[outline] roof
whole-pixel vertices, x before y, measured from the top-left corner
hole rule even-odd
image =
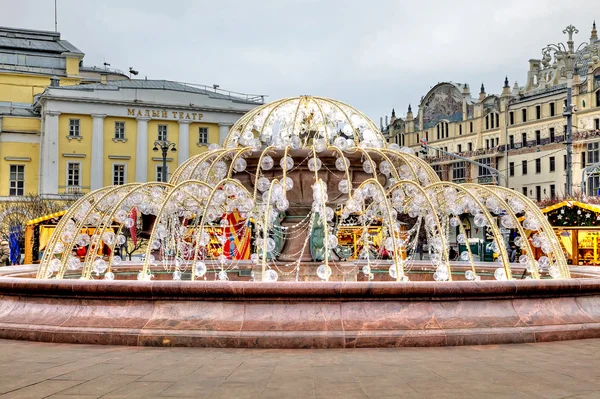
[[[27,221],[26,225],[28,226],[31,225],[35,225],[54,218],[62,217],[66,212],[66,210],[65,210],[42,216],[38,218]]]
[[[163,80],[131,79],[133,80],[122,80],[108,81],[104,83],[68,86],[61,86],[59,89],[83,91],[106,90],[135,89],[166,90],[187,92],[206,95],[212,98],[252,104],[263,104],[265,95],[256,95],[240,93],[218,89],[206,86]]]
[[[67,41],[60,38],[60,33],[56,32],[20,29],[4,27],[0,27],[0,48],[37,52],[54,53],[59,54],[67,52],[83,54],[80,50]]]
[[[559,203],[546,207],[541,210],[544,214],[563,207],[573,207],[573,206],[595,212],[600,213],[600,205],[590,204],[580,202],[576,201],[564,201]]]
[[[6,102],[0,102],[0,115],[7,115],[29,117],[33,116],[38,117],[40,115],[35,112],[30,104],[26,105],[14,103]]]

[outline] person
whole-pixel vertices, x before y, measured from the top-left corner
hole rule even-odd
[[[516,247],[513,242],[512,244],[511,242],[508,253],[509,257],[509,262],[513,263],[516,261],[517,251]]]
[[[10,248],[8,240],[4,238],[0,241],[0,266],[6,266],[10,265]]]

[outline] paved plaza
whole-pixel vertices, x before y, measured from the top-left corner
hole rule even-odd
[[[7,398],[212,398],[378,398],[600,398],[600,339],[536,344],[458,347],[336,350],[259,350],[199,348],[167,348],[73,345],[0,340],[0,398]]]

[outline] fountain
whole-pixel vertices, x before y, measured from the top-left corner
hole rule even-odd
[[[379,129],[363,114],[343,102],[319,97],[304,96],[284,99],[256,108],[238,120],[221,146],[212,144],[207,152],[189,159],[174,172],[169,182],[136,183],[103,188],[85,195],[67,210],[49,241],[35,276],[22,273],[0,280],[0,337],[139,345],[181,345],[255,347],[335,347],[525,342],[598,336],[597,280],[573,278],[554,232],[534,202],[508,188],[441,181],[433,169],[409,149],[387,144]],[[490,250],[496,255],[496,262],[479,262],[472,253],[461,219],[470,214],[474,224],[488,232]],[[124,233],[145,219],[144,235],[148,242],[143,262],[127,262],[116,251],[126,240]],[[510,263],[502,229],[514,231],[522,254],[516,263]],[[456,260],[450,259],[450,232],[464,248]],[[427,248],[427,261],[416,258],[424,243]],[[87,247],[83,260],[72,250]]]

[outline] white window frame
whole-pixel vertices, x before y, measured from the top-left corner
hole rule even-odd
[[[159,124],[157,128],[157,140],[160,141],[167,141],[168,139],[168,125],[164,124]],[[164,137],[161,137],[161,128],[164,128]]]
[[[82,179],[81,172],[81,162],[67,161],[67,167],[65,173],[66,173],[65,180],[65,187],[67,187],[67,191],[70,187],[77,187],[81,188],[81,183]],[[71,165],[77,165],[79,171],[78,182],[80,184],[74,185],[69,185],[69,166]]]
[[[121,163],[113,163],[112,166],[112,185],[123,185],[127,183],[127,164]],[[123,168],[123,178],[121,184],[115,184],[115,174],[116,172],[115,167],[119,167],[122,166]]]
[[[209,131],[208,127],[199,127],[198,134],[198,144],[201,145],[208,145],[209,143]],[[205,139],[204,142],[202,139],[204,135]]]
[[[115,121],[115,124],[114,139],[119,140],[123,140],[125,139],[126,129],[126,125],[124,121]],[[118,125],[122,125],[122,129],[121,131],[121,126]]]
[[[156,181],[160,182],[163,180],[159,180],[159,168],[161,168],[164,166],[162,165],[156,165],[155,172]],[[168,181],[170,175],[169,168],[170,170],[169,165],[166,165],[167,181]]]
[[[9,196],[25,196],[25,165],[19,164],[9,164]],[[22,180],[23,185],[21,189],[21,193],[19,193],[18,182],[22,181],[18,178],[19,173],[18,169],[15,173],[17,175],[15,180],[12,179],[12,170],[13,166],[17,168],[22,167]],[[11,193],[14,189],[15,193]],[[14,187],[12,186],[14,182]]]
[[[72,137],[81,137],[81,126],[80,119],[74,118],[70,118],[69,121],[69,136]]]

